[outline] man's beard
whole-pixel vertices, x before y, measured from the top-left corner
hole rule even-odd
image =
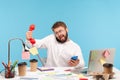
[[[63,40],[61,40],[56,37],[56,39],[59,43],[63,43],[67,41],[68,37],[68,33],[66,31],[66,36],[63,36],[66,38]]]

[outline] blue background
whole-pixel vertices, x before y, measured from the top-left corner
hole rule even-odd
[[[36,28],[33,34],[34,38],[40,38],[40,39],[52,33],[51,27],[55,21],[63,21],[67,24],[69,31],[69,37],[81,47],[85,61],[87,66],[88,62],[89,52],[92,49],[114,48],[116,48],[115,61],[113,62],[115,62],[114,66],[120,69],[120,65],[119,61],[120,55],[120,27],[120,0],[0,0],[0,62],[4,61],[6,64],[8,59],[7,57],[8,51],[8,43],[9,39],[19,37],[17,38],[22,38],[25,42],[25,34],[28,29],[30,24],[35,24]],[[12,64],[16,59],[20,61],[19,62],[23,61],[27,62],[29,67],[29,60],[22,60],[21,55],[22,50],[22,46],[20,41],[15,40],[11,42],[11,58]],[[46,50],[42,49],[44,50],[39,50],[41,56],[45,56],[46,54]],[[0,64],[0,70],[4,68],[2,64]],[[31,55],[31,59],[34,58],[38,58],[35,56]],[[41,64],[39,61],[39,66],[41,66]]]

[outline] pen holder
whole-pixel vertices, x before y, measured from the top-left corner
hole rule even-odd
[[[36,59],[31,59],[30,62],[30,71],[34,72],[37,71],[38,60]]]
[[[12,66],[9,67],[5,68],[5,78],[14,78],[15,74],[15,68],[14,70]]]

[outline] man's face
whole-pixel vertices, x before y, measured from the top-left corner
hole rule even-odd
[[[54,33],[56,37],[56,40],[61,43],[63,43],[67,41],[68,35],[68,30],[61,26],[59,27],[54,29]]]

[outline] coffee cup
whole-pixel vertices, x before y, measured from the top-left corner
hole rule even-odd
[[[30,71],[34,72],[37,71],[38,60],[36,59],[31,59],[30,62]]]
[[[26,74],[26,67],[27,63],[25,62],[21,62],[19,63],[18,64],[18,68],[19,76],[25,76]]]

